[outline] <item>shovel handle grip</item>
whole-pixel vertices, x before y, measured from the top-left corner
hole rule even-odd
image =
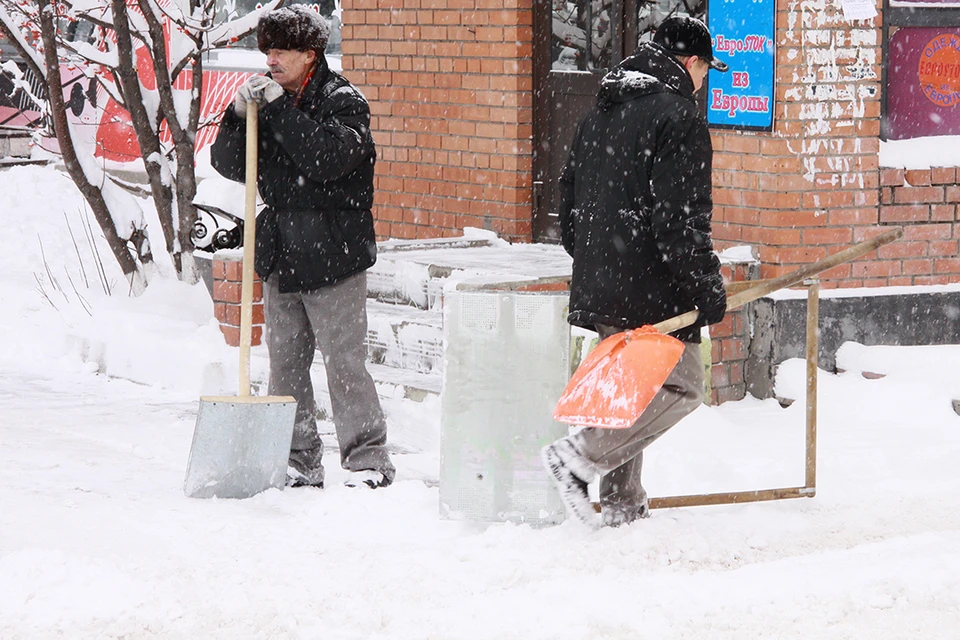
[[[256,217],[258,145],[258,104],[252,101],[247,104],[246,116],[245,199],[241,293],[239,355],[239,396],[251,396],[250,356],[252,337],[252,314],[254,279],[254,256]]]
[[[668,334],[694,324],[697,320],[699,316],[699,310],[695,310],[676,316],[653,325],[656,330],[664,334]]]
[[[732,310],[776,291],[796,285],[811,277],[876,250],[880,247],[898,240],[904,233],[902,228],[896,228],[881,234],[869,240],[859,243],[830,256],[773,279],[765,280],[755,286],[727,297],[727,309]],[[699,311],[694,310],[652,325],[661,333],[670,333],[694,324],[699,316]]]

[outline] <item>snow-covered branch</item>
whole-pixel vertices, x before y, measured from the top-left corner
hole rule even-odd
[[[119,63],[115,49],[111,48],[107,50],[103,50],[92,44],[85,42],[62,42],[61,46],[79,56],[89,63],[107,68],[116,68]]]
[[[234,11],[218,13],[218,0],[0,0],[0,20],[27,62],[47,79],[48,101],[56,104],[58,141],[71,169],[71,176],[88,198],[97,201],[104,233],[123,238],[129,237],[129,221],[113,214],[113,207],[127,207],[113,182],[107,179],[92,148],[73,148],[91,143],[73,135],[64,106],[64,78],[44,76],[56,59],[57,68],[75,64],[87,78],[94,78],[110,98],[106,104],[94,104],[96,96],[88,90],[82,96],[72,87],[69,106],[75,115],[89,103],[99,114],[97,135],[110,135],[128,125],[134,131],[167,249],[181,276],[188,280],[197,277],[193,269],[191,232],[197,215],[192,203],[196,191],[195,142],[200,123],[201,92],[203,87],[203,54],[210,49],[227,46],[254,31],[261,15],[282,5],[284,0],[269,0],[261,7],[239,18]],[[115,252],[129,273],[131,266],[119,249]]]
[[[227,21],[214,26],[206,32],[206,42],[204,48],[206,50],[224,47],[255,31],[260,17],[264,13],[272,10],[280,6],[283,0],[271,0],[260,8],[242,17]]]
[[[19,20],[15,19],[13,14],[8,11],[9,0],[2,0],[0,4],[0,25],[7,36],[38,76],[43,77],[42,71],[44,64],[43,58],[34,46],[28,41],[23,32],[24,16],[21,15]]]
[[[34,94],[32,86],[24,77],[23,71],[12,61],[0,63],[0,73],[6,73],[11,78],[13,85],[14,91],[22,91],[40,112],[45,108],[45,100],[41,97]]]

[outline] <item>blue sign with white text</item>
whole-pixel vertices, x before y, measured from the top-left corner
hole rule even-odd
[[[707,120],[710,125],[742,129],[772,129],[775,97],[774,90],[774,56],[775,0],[710,0],[707,23],[713,38],[714,57],[729,65],[729,71],[722,73],[711,69],[709,74],[707,102]]]

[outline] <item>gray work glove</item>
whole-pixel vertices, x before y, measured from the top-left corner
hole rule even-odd
[[[233,105],[234,109],[238,116],[245,117],[248,103],[253,102],[262,107],[279,98],[283,95],[283,89],[277,82],[265,76],[256,75],[251,77],[241,86],[236,95]]]

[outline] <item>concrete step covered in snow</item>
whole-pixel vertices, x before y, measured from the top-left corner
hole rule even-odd
[[[442,304],[444,287],[458,283],[511,282],[541,282],[545,279],[564,279],[570,275],[570,259],[558,245],[511,244],[486,231],[468,228],[461,237],[426,240],[394,240],[380,243],[377,263],[367,273],[368,301],[368,319],[367,350],[371,371],[379,386],[410,399],[421,400],[440,393],[443,361],[443,331]]]
[[[368,358],[371,363],[427,374],[439,371],[442,365],[442,315],[440,310],[426,310],[411,305],[387,303],[371,298],[367,303],[368,327],[366,342]]]
[[[424,402],[439,396],[442,376],[444,340],[443,329],[443,291],[449,286],[485,288],[489,284],[513,283],[513,288],[522,288],[526,283],[537,284],[569,278],[571,262],[561,247],[554,245],[511,244],[486,231],[468,228],[461,237],[427,240],[393,240],[380,243],[377,263],[367,273],[368,296],[367,301],[368,330],[365,341],[369,368],[383,396]],[[328,403],[322,358],[317,354],[314,381],[321,407]],[[208,290],[212,289],[212,276],[208,272],[204,277]],[[266,380],[266,358],[264,358],[261,380]],[[265,349],[254,349],[255,353],[265,353]]]
[[[495,233],[476,229],[466,229],[462,237],[431,240],[389,241],[380,244],[377,263],[368,271],[367,284],[369,296],[383,302],[403,303],[425,309],[440,308],[444,286],[461,281],[500,283],[541,282],[545,280],[569,278],[571,270],[571,260],[560,246],[541,244],[511,244],[497,237]]]
[[[0,158],[0,169],[10,168],[15,166],[38,165],[44,165],[49,164],[49,161],[44,159],[18,158],[16,157],[8,157],[4,158]]]
[[[32,133],[30,129],[18,127],[0,126],[0,160],[5,160],[5,164],[12,164],[30,158],[30,144]]]
[[[415,306],[425,310],[438,306],[442,293],[443,282],[456,271],[456,267],[448,262],[449,250],[460,250],[487,247],[498,241],[495,235],[480,232],[466,235],[462,237],[424,240],[392,240],[379,243],[377,263],[367,272],[368,295],[383,302]]]

